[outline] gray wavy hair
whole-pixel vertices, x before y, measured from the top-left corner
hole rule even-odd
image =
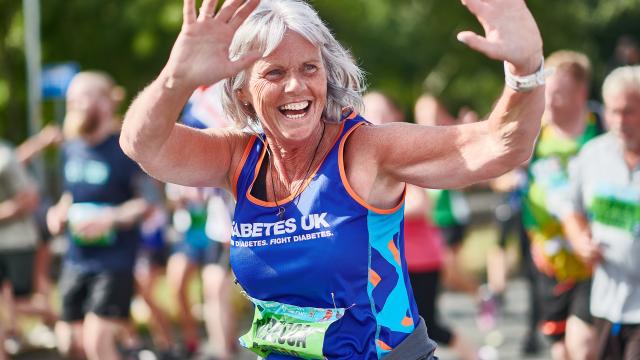
[[[251,50],[256,49],[266,57],[275,50],[282,40],[286,31],[291,30],[302,36],[321,50],[321,55],[327,74],[327,99],[323,115],[327,121],[340,122],[342,108],[351,107],[358,111],[362,109],[362,93],[365,87],[363,71],[356,65],[350,53],[336,39],[311,6],[304,1],[296,0],[262,0],[260,5],[237,31],[230,46],[229,53],[231,59],[238,59]],[[222,107],[238,127],[255,126],[259,124],[256,114],[239,100],[237,92],[246,84],[248,69],[225,80],[222,95]]]
[[[620,67],[612,71],[606,78],[602,88],[603,98],[619,95],[623,92],[632,91],[638,92],[640,95],[640,65],[636,65],[634,66],[626,66]]]

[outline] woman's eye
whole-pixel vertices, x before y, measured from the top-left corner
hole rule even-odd
[[[273,78],[282,76],[283,72],[282,70],[278,69],[273,69],[275,70],[271,70],[266,73],[266,77]]]
[[[304,67],[305,72],[309,73],[313,73],[313,72],[317,71],[318,67],[316,65],[312,64],[305,64]]]

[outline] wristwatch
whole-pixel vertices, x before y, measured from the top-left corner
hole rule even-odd
[[[524,76],[517,76],[510,72],[509,67],[507,62],[504,62],[505,82],[507,86],[517,92],[527,92],[532,90],[537,87],[545,84],[545,80],[552,72],[552,70],[545,70],[544,65],[544,58],[542,58],[540,66],[536,72],[532,74]]]

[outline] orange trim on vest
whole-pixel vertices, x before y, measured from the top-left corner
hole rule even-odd
[[[253,146],[253,145],[257,138],[256,136],[252,136],[249,141],[245,148],[243,155],[235,171],[232,184],[232,192],[237,201],[237,183],[240,176],[245,163]]]
[[[397,248],[395,243],[392,238],[392,240],[389,241],[388,246],[388,247],[397,263],[400,264],[401,264],[400,259],[400,254],[398,248]]]
[[[412,318],[410,317],[405,317],[401,322],[402,325],[406,327],[412,326],[414,323]]]
[[[351,113],[343,120],[351,120],[357,117],[357,112],[352,110]]]
[[[369,280],[371,284],[375,287],[378,285],[381,280],[381,277],[373,269],[369,269]]]
[[[266,150],[266,146],[264,147],[260,158],[256,165],[256,168],[254,174],[254,178],[247,190],[246,196],[249,201],[257,205],[265,207],[273,207],[285,205],[293,200],[304,191],[321,167],[329,154],[336,144],[342,133],[344,127],[344,123],[341,123],[338,135],[331,146],[315,169],[311,174],[304,182],[302,186],[298,189],[296,193],[290,195],[284,199],[278,200],[276,206],[276,202],[270,202],[261,200],[254,197],[251,193],[254,184],[265,156]]]
[[[377,344],[382,350],[389,351],[393,350],[393,348],[392,348],[381,340],[377,339],[379,340],[376,340]]]
[[[406,186],[398,205],[390,209],[380,209],[369,204],[356,193],[352,188],[347,178],[344,165],[344,146],[349,135],[363,124],[365,124],[364,120],[354,126],[345,134],[340,143],[339,154],[338,153],[339,170],[342,182],[346,190],[351,197],[362,206],[375,213],[380,214],[393,214],[401,208],[404,202],[406,194]]]

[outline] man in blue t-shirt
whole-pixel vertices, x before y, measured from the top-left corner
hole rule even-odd
[[[122,93],[107,74],[93,72],[82,72],[74,78],[67,92],[67,112],[64,131],[67,141],[63,148],[63,163],[64,193],[57,205],[50,210],[47,217],[48,226],[54,235],[65,231],[70,246],[65,257],[59,286],[62,299],[61,321],[56,328],[60,351],[65,354],[84,355],[89,359],[106,358],[119,358],[116,346],[116,335],[129,318],[130,304],[134,288],[133,268],[138,245],[140,241],[138,224],[148,208],[148,202],[137,189],[143,189],[142,183],[148,179],[134,162],[123,153],[118,143],[117,124],[113,115]]]

